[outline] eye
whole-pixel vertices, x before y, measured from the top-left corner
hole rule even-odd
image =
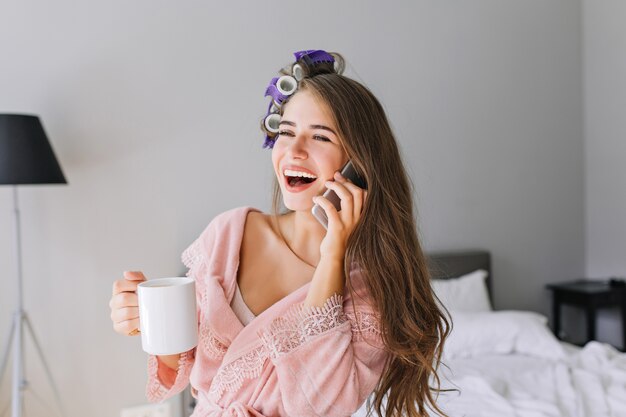
[[[317,139],[315,140],[319,140],[325,142],[330,142],[330,139],[327,138],[323,136],[317,135],[316,135],[313,137]]]
[[[327,142],[331,142],[331,140],[323,136],[319,135],[314,135],[313,138],[318,141]],[[278,132],[278,137],[283,136],[294,136],[294,134],[288,131],[285,131],[283,130]]]

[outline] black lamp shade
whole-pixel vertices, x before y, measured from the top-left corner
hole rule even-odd
[[[5,184],[67,184],[66,180],[38,117],[31,115],[7,114],[0,114],[0,185]]]

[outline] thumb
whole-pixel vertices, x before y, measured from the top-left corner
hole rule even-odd
[[[124,271],[123,275],[125,279],[132,281],[144,281],[147,279],[141,271]]]

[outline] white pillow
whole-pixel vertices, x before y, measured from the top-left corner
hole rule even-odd
[[[432,279],[432,287],[434,292],[444,306],[449,310],[462,311],[472,311],[476,312],[485,311],[492,311],[487,289],[486,284],[487,271],[480,269],[457,278],[445,279]]]
[[[444,345],[443,352],[444,359],[450,359],[458,357],[471,357],[489,354],[502,354],[517,353],[554,360],[565,359],[566,353],[562,346],[547,327],[547,317],[534,312],[508,310],[510,311],[472,312],[451,311],[452,330]]]

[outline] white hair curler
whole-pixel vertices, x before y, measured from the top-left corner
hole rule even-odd
[[[280,115],[276,113],[272,113],[267,116],[264,121],[264,124],[267,131],[273,133],[278,133],[281,116]]]
[[[285,96],[292,95],[296,91],[298,84],[297,80],[293,77],[288,75],[284,75],[279,78],[276,83],[276,87],[281,94]]]
[[[304,78],[304,71],[301,65],[296,63],[296,64],[293,65],[292,70],[293,77],[299,82],[300,81]]]

